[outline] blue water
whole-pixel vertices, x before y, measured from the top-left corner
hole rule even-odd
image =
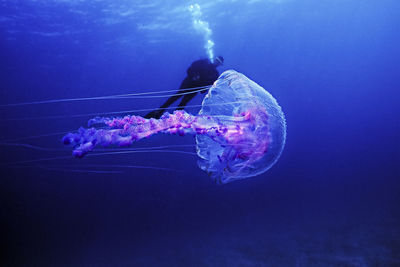
[[[42,161],[41,159],[71,155],[71,151],[61,144],[62,133],[76,129],[93,116],[75,116],[81,114],[157,108],[164,98],[92,101],[16,106],[2,106],[6,104],[55,99],[85,97],[177,89],[184,78],[186,70],[192,61],[207,57],[203,35],[195,30],[185,1],[80,1],[76,0],[26,1],[1,0],[0,5],[0,73],[1,167],[0,172],[1,266],[400,266],[400,166],[399,46],[400,4],[396,0],[334,1],[321,0],[215,1],[198,1],[202,11],[202,19],[208,22],[211,29],[215,55],[222,55],[226,62],[220,70],[234,69],[243,73],[273,94],[285,112],[288,126],[287,142],[281,158],[272,169],[260,176],[224,185],[216,185],[197,165],[197,156],[163,152]],[[195,153],[194,137],[161,135],[136,143],[135,148],[167,145],[189,145],[179,149]],[[137,168],[109,168],[104,165],[136,165],[169,168],[173,171]],[[3,143],[41,146],[44,151]],[[190,104],[200,104],[204,95],[198,95]],[[196,113],[198,109],[190,107],[189,112]],[[119,173],[95,173],[107,170]]]

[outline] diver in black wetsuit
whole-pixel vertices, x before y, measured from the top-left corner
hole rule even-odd
[[[168,107],[181,97],[183,97],[177,109],[179,110],[183,109],[190,100],[196,95],[198,91],[197,87],[202,87],[211,85],[218,79],[219,73],[217,69],[218,66],[223,65],[224,60],[222,56],[215,57],[214,64],[208,59],[195,60],[187,70],[187,74],[186,78],[182,82],[179,91],[174,95],[169,98],[160,108],[149,113],[144,118],[157,118],[158,120]],[[204,93],[203,94],[207,92],[207,89],[200,92]],[[191,87],[194,90],[190,90]]]

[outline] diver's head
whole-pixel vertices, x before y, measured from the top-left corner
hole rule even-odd
[[[224,58],[221,56],[217,56],[219,57],[216,57],[214,61],[214,65],[217,67],[221,65],[223,65],[224,61]]]

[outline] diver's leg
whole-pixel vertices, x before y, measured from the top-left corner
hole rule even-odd
[[[164,113],[166,108],[167,108],[180,98],[183,95],[180,95],[180,91],[178,91],[177,95],[174,95],[167,99],[167,100],[160,108],[150,112],[143,117],[148,119],[152,118],[159,119],[163,113]]]
[[[184,96],[179,105],[177,109],[178,110],[183,110],[188,102],[193,98],[196,96],[197,92],[193,92],[193,93],[185,95]]]
[[[154,118],[159,119],[163,113],[164,113],[166,108],[167,108],[171,105],[181,97],[183,93],[187,93],[189,88],[194,87],[192,78],[188,77],[186,77],[182,82],[179,91],[174,95],[167,99],[167,100],[160,108],[149,113],[144,116],[146,118]],[[186,103],[193,97],[192,95],[185,103],[186,106]],[[182,103],[187,95],[183,95],[185,97],[182,101]]]
[[[167,101],[162,105],[161,105],[160,109],[164,109],[167,108],[180,98],[182,96],[180,91],[178,91],[177,95],[174,95],[167,99]]]

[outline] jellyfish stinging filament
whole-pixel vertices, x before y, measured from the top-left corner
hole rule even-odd
[[[276,101],[267,91],[243,75],[231,69],[223,73],[210,89],[203,101],[201,110],[198,115],[192,115],[182,111],[176,111],[172,114],[166,113],[159,119],[146,119],[142,117],[133,115],[119,118],[95,118],[89,121],[89,126],[102,124],[102,128],[80,128],[77,132],[64,135],[63,142],[74,146],[73,155],[77,157],[82,157],[98,145],[105,146],[117,145],[122,147],[132,145],[134,142],[158,133],[180,134],[178,135],[192,134],[196,135],[197,154],[200,158],[199,167],[204,170],[216,181],[220,183],[225,183],[258,175],[269,169],[278,159],[284,146],[286,134],[286,125],[283,113]]]

